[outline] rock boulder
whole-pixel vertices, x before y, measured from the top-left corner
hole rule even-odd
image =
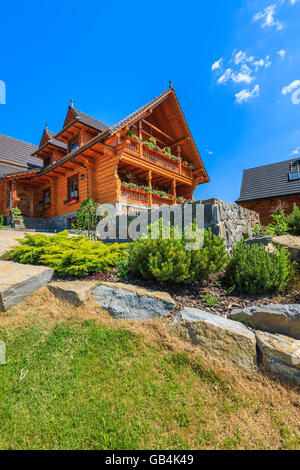
[[[60,282],[52,282],[47,285],[48,289],[56,296],[64,300],[77,306],[81,305],[93,291],[97,285],[96,281],[68,281],[66,282],[62,281]]]
[[[243,309],[236,309],[231,312],[230,318],[239,322],[242,322],[251,327],[260,330],[287,335],[300,340],[300,304],[283,305],[271,304],[269,305],[248,307]]]
[[[132,319],[141,320],[162,317],[168,317],[173,313],[175,306],[175,302],[168,293],[152,291],[128,284],[103,282],[93,291],[93,296],[95,300],[100,306],[108,311],[113,317],[123,319]]]
[[[256,335],[258,347],[260,351],[263,365],[270,371],[275,374],[291,381],[300,386],[300,341],[283,335],[257,331]]]
[[[201,310],[186,307],[176,316],[169,326],[169,331],[194,345],[200,346],[210,354],[222,360],[226,359],[235,365],[249,371],[256,370],[256,342],[255,335],[246,327],[242,324],[206,312]]]
[[[0,261],[0,311],[5,311],[23,301],[41,287],[51,281],[53,274],[53,270],[47,267],[19,264],[7,261]]]

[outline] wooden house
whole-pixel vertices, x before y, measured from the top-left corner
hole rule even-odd
[[[56,135],[45,128],[39,147],[32,152],[32,157],[41,162],[42,168],[29,169],[4,175],[0,182],[2,189],[0,201],[0,212],[8,216],[12,207],[19,207],[25,219],[37,227],[39,219],[47,219],[50,228],[63,229],[72,223],[81,203],[89,197],[99,203],[114,203],[119,213],[151,206],[171,205],[192,200],[196,186],[210,181],[173,88],[169,89],[121,121],[110,127],[74,108],[71,102],[63,127]]]
[[[261,223],[265,226],[272,221],[271,214],[278,209],[283,208],[287,214],[292,211],[294,203],[300,207],[300,160],[295,158],[276,163],[262,166],[246,170],[243,173],[240,196],[236,202],[243,207],[255,211],[259,214]]]

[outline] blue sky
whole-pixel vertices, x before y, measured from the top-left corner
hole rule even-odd
[[[243,169],[288,159],[300,153],[300,47],[300,0],[256,0],[172,1],[154,0],[149,3],[137,1],[53,1],[49,3],[32,1],[13,3],[8,1],[1,5],[1,30],[0,79],[6,83],[6,105],[0,105],[0,132],[38,145],[46,121],[54,132],[61,128],[71,97],[77,108],[111,125],[167,88],[171,78],[212,182],[198,187],[194,198],[218,197],[232,202],[238,197]]]

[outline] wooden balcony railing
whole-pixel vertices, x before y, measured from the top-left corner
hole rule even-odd
[[[155,205],[172,205],[178,202],[173,199],[169,198],[164,198],[158,195],[153,194],[152,197],[152,204]]]
[[[180,161],[173,160],[163,153],[149,148],[141,143],[132,138],[129,138],[130,142],[129,149],[135,154],[144,160],[154,164],[160,167],[183,175],[189,178],[192,178],[192,169],[187,167]]]
[[[150,194],[145,191],[142,191],[138,189],[134,189],[125,187],[121,187],[121,197],[122,201],[125,201],[131,203],[135,203],[139,204],[150,205],[152,200],[152,204],[159,205],[172,205],[178,202],[171,197],[169,198],[163,197],[159,195],[154,194]]]
[[[123,201],[127,200],[126,201],[131,203],[135,203],[148,205],[150,204],[150,200],[149,196],[151,196],[146,192],[134,189],[122,187],[121,192],[121,196]]]

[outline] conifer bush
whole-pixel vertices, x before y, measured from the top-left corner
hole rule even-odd
[[[273,252],[267,251],[265,246],[258,244],[250,245],[240,242],[234,247],[230,261],[226,269],[226,276],[230,284],[235,286],[238,291],[253,295],[258,294],[283,292],[292,278],[294,270],[289,253],[283,248],[274,248]]]
[[[10,254],[10,259],[23,264],[44,265],[53,268],[60,276],[68,276],[83,277],[91,273],[106,271],[111,269],[116,266],[125,255],[129,245],[127,244],[117,244],[107,245],[101,242],[94,242],[83,235],[76,237],[68,238],[69,232],[65,231],[53,236],[26,234],[24,239],[19,240],[22,246],[16,246]]]
[[[170,281],[176,283],[184,282],[188,283],[196,279],[201,280],[205,279],[211,274],[221,271],[225,266],[228,261],[224,241],[223,239],[212,234],[211,230],[204,231],[204,243],[203,248],[195,250],[188,250],[186,247],[187,240],[183,237],[177,240],[174,236],[174,228],[171,227],[170,232],[171,236],[170,239],[163,239],[160,232],[159,239],[141,238],[133,242],[129,251],[129,257],[128,261],[129,267],[133,273],[147,279],[155,279],[163,282]]]
[[[288,218],[288,222],[289,231],[295,235],[300,235],[300,208],[295,204],[294,204],[292,213],[287,216]]]

